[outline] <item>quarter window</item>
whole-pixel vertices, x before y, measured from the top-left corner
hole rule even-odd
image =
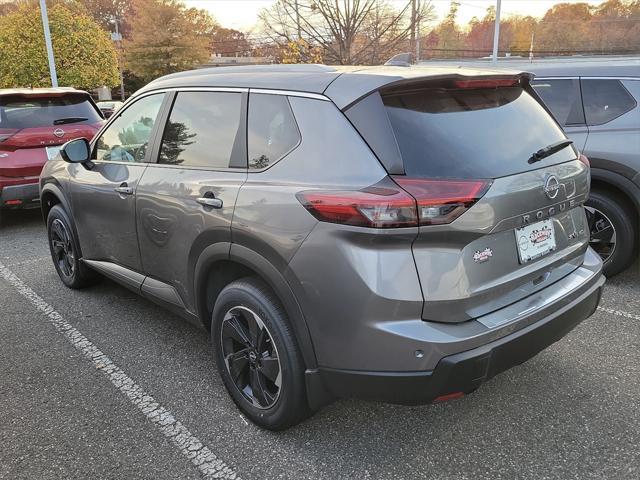
[[[274,163],[292,150],[300,142],[300,134],[288,101],[287,96],[263,94],[251,94],[249,101],[248,134],[248,149],[249,169],[263,169]]]
[[[600,125],[608,122],[635,108],[636,103],[634,98],[618,80],[610,79],[587,79],[582,81],[583,98],[586,117],[588,125]]]
[[[165,164],[218,168],[228,168],[231,163],[232,153],[236,142],[242,141],[240,125],[242,96],[238,93],[224,92],[179,92],[177,96],[165,128],[158,163]]]
[[[165,94],[154,94],[142,98],[127,108],[110,124],[97,141],[94,159],[105,161],[132,162],[143,162],[145,158],[148,144]]]
[[[578,79],[556,79],[552,80],[536,80],[531,83],[537,93],[552,112],[558,122],[563,126],[578,125],[584,125],[585,121],[580,91],[580,83]]]

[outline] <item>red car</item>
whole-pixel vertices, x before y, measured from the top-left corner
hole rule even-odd
[[[71,88],[41,88],[37,89],[0,89],[0,208],[26,208],[39,206],[39,175],[46,161],[57,155],[60,146],[69,140],[81,137],[91,139],[104,122],[102,114],[88,93]]]

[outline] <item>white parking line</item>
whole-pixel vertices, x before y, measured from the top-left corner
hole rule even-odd
[[[40,297],[0,261],[0,275],[22,295],[32,303],[56,329],[98,369],[104,373],[114,386],[130,400],[145,416],[154,425],[195,465],[205,478],[210,479],[216,478],[240,480],[238,474],[220,459],[196,437],[168,410],[157,402],[80,332],[70,324],[50,305]]]
[[[618,310],[608,308],[604,307],[598,306],[598,310],[620,316],[636,320],[640,320],[640,315],[630,313]]]

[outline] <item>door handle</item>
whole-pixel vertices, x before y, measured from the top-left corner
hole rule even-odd
[[[125,195],[129,195],[133,194],[133,188],[129,187],[128,187],[126,183],[122,183],[119,187],[114,188],[115,191],[121,194]]]
[[[205,197],[200,197],[195,200],[201,205],[214,208],[219,209],[223,207],[223,202],[221,199],[213,197],[214,196],[203,196]]]

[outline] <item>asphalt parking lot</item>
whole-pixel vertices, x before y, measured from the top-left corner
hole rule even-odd
[[[245,421],[228,397],[214,367],[205,332],[107,280],[82,292],[66,289],[58,279],[50,259],[39,211],[2,213],[0,235],[0,478],[220,478],[363,479],[635,479],[640,477],[640,265],[633,265],[624,273],[608,282],[599,311],[558,343],[525,364],[496,377],[472,395],[450,403],[411,408],[349,400],[336,402],[295,428],[279,433],[264,432]]]

